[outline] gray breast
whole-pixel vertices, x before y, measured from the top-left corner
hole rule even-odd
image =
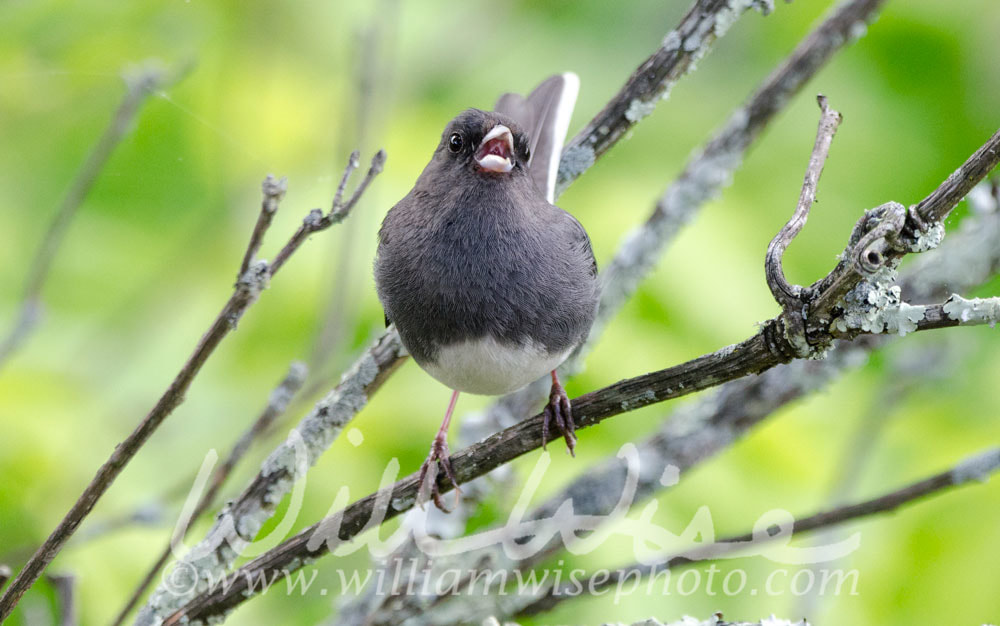
[[[539,198],[526,194],[519,205],[503,188],[489,185],[452,194],[448,202],[433,203],[430,197],[414,191],[389,212],[382,227],[375,271],[377,288],[388,319],[395,323],[404,344],[415,358],[431,374],[443,348],[489,339],[502,347],[521,347],[523,354],[535,353],[539,356],[531,362],[547,368],[553,357],[563,356],[584,338],[592,323],[596,306],[596,286],[593,256],[584,231],[570,215]],[[495,365],[497,372],[513,364],[508,355]],[[456,358],[452,351],[450,360],[463,365],[465,357]]]

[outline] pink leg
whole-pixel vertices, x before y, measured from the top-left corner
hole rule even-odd
[[[551,373],[552,383],[549,402],[543,411],[543,430],[542,434],[543,450],[547,444],[551,422],[555,422],[557,428],[563,436],[566,442],[567,448],[571,456],[575,456],[575,446],[576,442],[575,425],[568,396],[558,378],[557,373],[554,369]]]
[[[445,512],[449,512],[442,502],[440,490],[437,483],[436,476],[429,487],[430,493],[428,494],[424,483],[431,466],[436,462],[443,471],[454,487],[456,492],[456,505],[460,491],[457,481],[451,467],[447,442],[447,436],[450,423],[459,395],[459,391],[453,391],[445,416],[432,444],[429,455],[421,467],[419,476],[420,488],[417,498],[418,503],[422,506],[430,497],[438,508]]]

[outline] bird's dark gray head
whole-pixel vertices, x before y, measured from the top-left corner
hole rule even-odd
[[[519,126],[510,118],[501,114],[474,109],[468,109],[451,121],[444,130],[441,141],[434,154],[432,164],[443,170],[490,177],[521,176],[526,174],[530,156],[528,138]]]

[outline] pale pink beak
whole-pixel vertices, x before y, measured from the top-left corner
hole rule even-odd
[[[476,151],[474,157],[477,163],[483,170],[500,173],[508,173],[514,168],[514,142],[512,132],[504,125],[498,124],[485,136]]]

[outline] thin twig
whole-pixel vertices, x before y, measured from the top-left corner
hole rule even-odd
[[[576,398],[572,404],[578,430],[613,416],[711,387],[791,361],[796,356],[789,339],[783,335],[786,324],[785,318],[780,316],[763,324],[760,332],[741,343],[674,367],[626,380]],[[292,571],[305,558],[317,558],[367,528],[375,514],[385,521],[414,507],[419,484],[415,473],[383,490],[361,499],[331,517],[336,523],[318,522],[240,569],[232,586],[222,590],[216,589],[199,596],[169,618],[166,623],[175,623],[182,618],[203,619],[230,609],[246,600],[247,582],[257,573]],[[451,463],[456,482],[463,484],[541,446],[542,418],[540,413],[451,456]],[[965,171],[980,171],[983,176],[1000,160],[1000,151],[978,150],[963,167]],[[862,281],[860,275],[845,275],[829,282],[829,289],[847,292]],[[961,200],[951,195],[939,195],[939,200],[929,205],[944,216],[955,206],[943,206],[939,203]],[[438,481],[443,494],[453,488],[450,481]],[[867,213],[859,222],[859,229],[870,221]],[[839,263],[830,274],[847,271]],[[866,241],[854,242],[853,236],[848,251]],[[827,333],[827,345],[833,341],[833,336]]]
[[[840,113],[828,107],[826,96],[820,95],[816,99],[822,112],[813,149],[796,209],[790,219],[769,244],[766,255],[765,268],[767,283],[774,297],[783,308],[790,308],[799,304],[800,286],[790,284],[785,277],[782,267],[783,256],[788,245],[799,233],[807,221],[810,209],[815,200],[818,182],[829,153],[833,138],[842,119]]]
[[[136,71],[125,74],[126,91],[112,118],[80,168],[44,236],[29,268],[23,290],[20,309],[10,332],[0,343],[0,368],[22,344],[38,322],[42,310],[41,293],[55,258],[73,218],[117,146],[132,127],[132,122],[150,94],[167,83],[177,80],[179,76],[166,76],[162,68],[148,62]]]
[[[379,151],[373,159],[371,169],[349,205],[324,215],[317,210],[309,214],[270,267],[265,261],[254,262],[239,280],[233,293],[164,394],[138,426],[113,452],[60,523],[29,560],[0,598],[0,621],[9,616],[18,601],[62,548],[99,499],[158,427],[183,400],[186,392],[208,358],[228,334],[234,329],[245,312],[255,301],[287,260],[301,245],[308,235],[330,227],[346,217],[359,195],[381,169],[385,159],[384,152]]]
[[[350,154],[347,165],[345,168],[341,179],[336,190],[330,211],[331,213],[342,205],[342,198],[348,182],[352,174],[360,166],[360,152],[356,150]]]
[[[380,149],[373,157],[368,171],[350,199],[346,204],[335,204],[328,213],[324,214],[319,209],[315,209],[304,219],[302,224],[276,256],[271,264],[271,274],[276,273],[288,259],[310,235],[328,228],[343,221],[349,214],[371,182],[383,169],[387,155]]]
[[[639,563],[620,569],[605,580],[581,579],[584,590],[600,591],[616,584],[624,577],[637,574],[645,576],[687,565],[718,559],[777,540],[823,528],[839,525],[852,520],[892,511],[900,507],[931,495],[936,495],[950,488],[965,485],[971,482],[986,482],[1000,467],[1000,448],[992,448],[960,462],[950,469],[875,498],[838,507],[794,521],[790,528],[783,528],[773,534],[748,532],[670,556],[651,564]],[[566,588],[550,589],[546,595],[519,613],[525,616],[550,609],[563,600],[580,594],[566,594]]]
[[[179,539],[186,537],[191,524],[214,504],[219,492],[235,467],[244,456],[254,442],[267,431],[277,418],[283,414],[293,398],[305,382],[308,369],[303,362],[293,362],[283,379],[270,395],[267,404],[253,424],[243,433],[231,449],[224,462],[216,468],[208,484],[208,488],[191,513]],[[137,604],[172,554],[174,540],[171,539],[130,597],[113,622],[114,626],[122,624]]]
[[[269,174],[262,184],[262,193],[263,197],[261,209],[237,275],[237,281],[245,275],[251,264],[255,259],[262,243],[264,235],[269,228],[280,202],[287,190],[287,180],[284,176],[280,180]],[[345,180],[349,173],[345,172]]]

